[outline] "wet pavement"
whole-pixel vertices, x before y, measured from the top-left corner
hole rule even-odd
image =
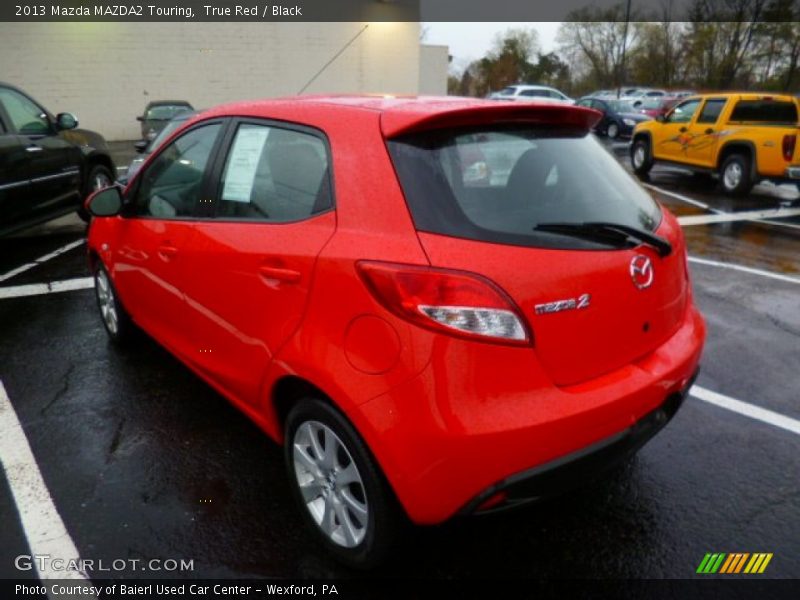
[[[20,420],[53,501],[83,559],[194,559],[194,571],[167,575],[181,577],[361,577],[332,561],[305,531],[289,493],[281,452],[249,421],[154,342],[145,338],[124,351],[109,345],[90,290],[0,299],[0,378]],[[631,460],[604,480],[570,495],[517,511],[453,521],[442,526],[415,529],[375,576],[392,578],[690,578],[706,552],[773,552],[768,577],[800,578],[800,435],[690,397],[672,422]],[[705,262],[690,262],[696,300],[707,320],[709,334],[698,386],[800,420],[800,216],[771,223],[746,221],[686,226],[690,256]],[[712,184],[682,172],[658,168],[650,175],[651,193],[677,215],[698,215],[778,207],[799,197],[792,187],[758,186],[750,197],[736,201],[719,195]],[[85,228],[75,217],[0,242],[0,275],[82,237]],[[31,577],[14,569],[14,556],[30,552],[7,484],[0,470],[0,578]],[[9,286],[87,277],[83,245],[0,283]],[[113,575],[134,577],[166,575],[129,569]],[[729,264],[753,268],[753,272],[731,270]],[[612,148],[624,163],[625,146]]]

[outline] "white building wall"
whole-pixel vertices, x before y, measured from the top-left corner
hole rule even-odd
[[[447,79],[449,67],[449,50],[448,46],[440,45],[421,45],[420,50],[419,93],[426,95],[447,95]]]
[[[53,112],[71,111],[78,116],[81,126],[98,131],[111,140],[135,139],[141,136],[136,118],[149,100],[183,99],[202,109],[224,102],[295,94],[367,24],[356,23],[193,23],[0,23],[0,79],[26,91]],[[420,86],[419,23],[372,23],[308,88],[304,93],[370,93],[417,94]]]

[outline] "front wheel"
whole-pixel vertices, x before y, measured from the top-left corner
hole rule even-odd
[[[751,162],[744,154],[732,154],[725,159],[720,169],[720,185],[725,193],[732,196],[743,196],[748,194],[754,185],[751,172]]]
[[[127,343],[133,334],[134,325],[127,312],[119,301],[114,287],[104,266],[100,265],[96,269],[94,277],[96,298],[102,321],[110,339],[117,344]]]
[[[634,172],[641,178],[646,178],[653,165],[653,161],[648,140],[641,138],[635,140],[631,149],[631,162]]]
[[[401,519],[396,501],[377,465],[366,446],[350,423],[332,405],[315,398],[304,398],[294,406],[287,417],[285,429],[285,460],[294,495],[307,523],[324,546],[344,563],[361,569],[376,565],[386,556],[396,536]]]
[[[107,167],[98,164],[93,166],[90,170],[83,189],[83,201],[92,193],[113,185],[114,178],[110,171]],[[90,221],[90,216],[82,204],[77,211],[80,218],[86,222]]]
[[[608,138],[612,140],[616,139],[619,135],[620,130],[619,125],[615,122],[611,122],[608,126],[606,131]]]

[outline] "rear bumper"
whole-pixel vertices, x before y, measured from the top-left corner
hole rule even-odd
[[[671,394],[660,407],[646,415],[628,428],[608,438],[602,440],[586,448],[545,464],[511,476],[489,487],[469,502],[459,513],[463,515],[487,513],[514,507],[543,498],[557,495],[579,487],[597,479],[610,469],[635,453],[670,421],[682,404],[698,374],[699,368],[682,391]],[[482,510],[482,505],[490,501],[492,505]]]
[[[558,492],[563,483],[580,482],[585,471],[580,457],[592,455],[599,462],[633,451],[658,431],[678,407],[697,370],[705,336],[705,325],[699,313],[691,306],[686,309],[684,321],[675,334],[649,355],[601,377],[570,387],[555,387],[527,348],[505,347],[444,338],[438,355],[419,376],[360,406],[357,426],[378,461],[411,520],[420,524],[434,524],[475,509],[495,492],[527,479],[532,482],[514,489],[510,497],[525,499]],[[556,476],[554,467],[575,462],[571,468]]]
[[[789,166],[785,171],[785,178],[792,180],[800,180],[800,166]]]

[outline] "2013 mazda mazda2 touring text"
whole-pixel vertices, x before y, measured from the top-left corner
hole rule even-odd
[[[385,555],[402,521],[433,525],[457,515],[498,509],[567,490],[638,449],[674,415],[696,375],[706,326],[693,303],[683,235],[674,217],[656,203],[588,133],[600,115],[586,108],[552,104],[507,104],[456,98],[343,97],[292,98],[226,105],[193,117],[149,158],[124,191],[111,187],[90,197],[89,251],[103,323],[114,341],[123,341],[139,326],[285,446],[286,465],[302,513],[327,547],[350,565],[373,565]]]

